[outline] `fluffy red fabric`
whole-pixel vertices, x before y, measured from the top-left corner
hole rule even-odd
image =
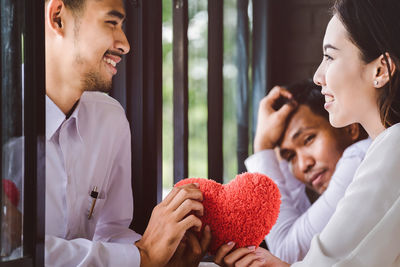
[[[16,186],[12,181],[5,179],[4,180],[3,178],[2,183],[3,190],[10,201],[14,206],[18,206],[20,198],[20,193]]]
[[[236,178],[226,185],[222,185],[214,181],[201,178],[191,178],[180,181],[174,186],[179,186],[190,183],[198,183],[203,194],[204,216],[200,217],[204,226],[209,224],[212,235],[212,242],[208,251],[214,255],[220,246],[233,240],[236,243],[235,248],[250,246],[259,246],[262,241],[275,223],[278,217],[280,204],[280,193],[275,183],[268,177],[262,174],[256,173],[244,173],[236,176]]]

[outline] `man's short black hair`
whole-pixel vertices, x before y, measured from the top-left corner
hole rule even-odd
[[[86,0],[63,0],[64,3],[66,7],[67,7],[75,12],[76,11],[82,11],[83,8]]]
[[[75,14],[82,11],[84,7],[85,3],[86,0],[62,0],[65,6],[74,12]],[[50,0],[45,0],[45,4],[46,3]]]
[[[311,79],[307,79],[299,82],[294,83],[288,86],[284,86],[292,95],[294,100],[300,105],[305,105],[309,107],[313,113],[321,116],[329,121],[329,114],[324,108],[324,104],[325,102],[324,97],[321,93],[321,87],[315,84]],[[274,109],[278,110],[281,106],[287,102],[287,99],[282,99],[278,100],[274,106]]]
[[[305,105],[309,107],[313,113],[322,117],[329,122],[329,113],[324,109],[325,97],[322,95],[321,90],[322,88],[314,83],[312,79],[309,79],[294,83],[288,86],[284,86],[292,95],[294,100],[296,101],[298,105]],[[358,140],[364,139],[368,137],[368,134],[360,124],[358,124],[360,132],[359,135]],[[276,104],[272,107],[277,110],[284,104],[289,101],[286,99],[279,99]]]

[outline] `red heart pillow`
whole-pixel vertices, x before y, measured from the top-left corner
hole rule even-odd
[[[18,206],[20,198],[20,193],[18,189],[14,183],[10,180],[4,179],[2,179],[2,186],[3,190],[10,201],[14,206]]]
[[[226,185],[222,185],[214,181],[201,178],[191,178],[180,181],[174,186],[179,186],[190,183],[198,183],[203,195],[204,216],[200,218],[204,226],[209,224],[212,235],[212,241],[209,250],[211,254],[215,254],[220,246],[230,241],[236,242],[235,248],[250,246],[259,246],[262,241],[275,223],[278,217],[280,204],[280,193],[275,183],[268,177],[262,174],[256,173],[244,173],[236,176],[236,178]]]

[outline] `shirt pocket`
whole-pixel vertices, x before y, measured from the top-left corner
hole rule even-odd
[[[98,197],[94,198],[88,193],[81,197],[81,201],[82,205],[81,215],[79,215],[80,221],[79,226],[76,228],[80,230],[77,234],[77,237],[83,237],[91,240],[93,237],[96,230],[96,227],[100,217],[101,217],[102,211],[105,201],[104,193],[102,195],[100,190]],[[89,218],[89,215],[92,208],[91,216]]]
[[[100,216],[101,216],[101,212],[105,202],[105,194],[101,189],[98,193],[97,198],[94,197],[89,193],[87,197],[86,204],[86,210],[85,214],[88,221],[93,222],[97,222]]]

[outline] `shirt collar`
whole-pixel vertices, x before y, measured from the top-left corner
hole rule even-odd
[[[83,142],[83,140],[81,136],[81,133],[79,125],[80,125],[79,120],[80,122],[79,118],[83,116],[77,116],[79,115],[79,111],[82,104],[82,102],[80,99],[75,109],[71,115],[69,119],[73,119],[75,121],[75,125],[77,133],[78,136],[81,142]]]
[[[65,114],[61,111],[55,103],[46,95],[46,140],[50,140],[54,134],[66,118]]]
[[[66,116],[52,100],[46,95],[46,139],[49,140],[52,138],[61,125],[66,119]],[[68,120],[74,120],[78,137],[82,142],[82,138],[79,131],[78,114],[81,103],[81,101],[80,101],[77,106]]]

